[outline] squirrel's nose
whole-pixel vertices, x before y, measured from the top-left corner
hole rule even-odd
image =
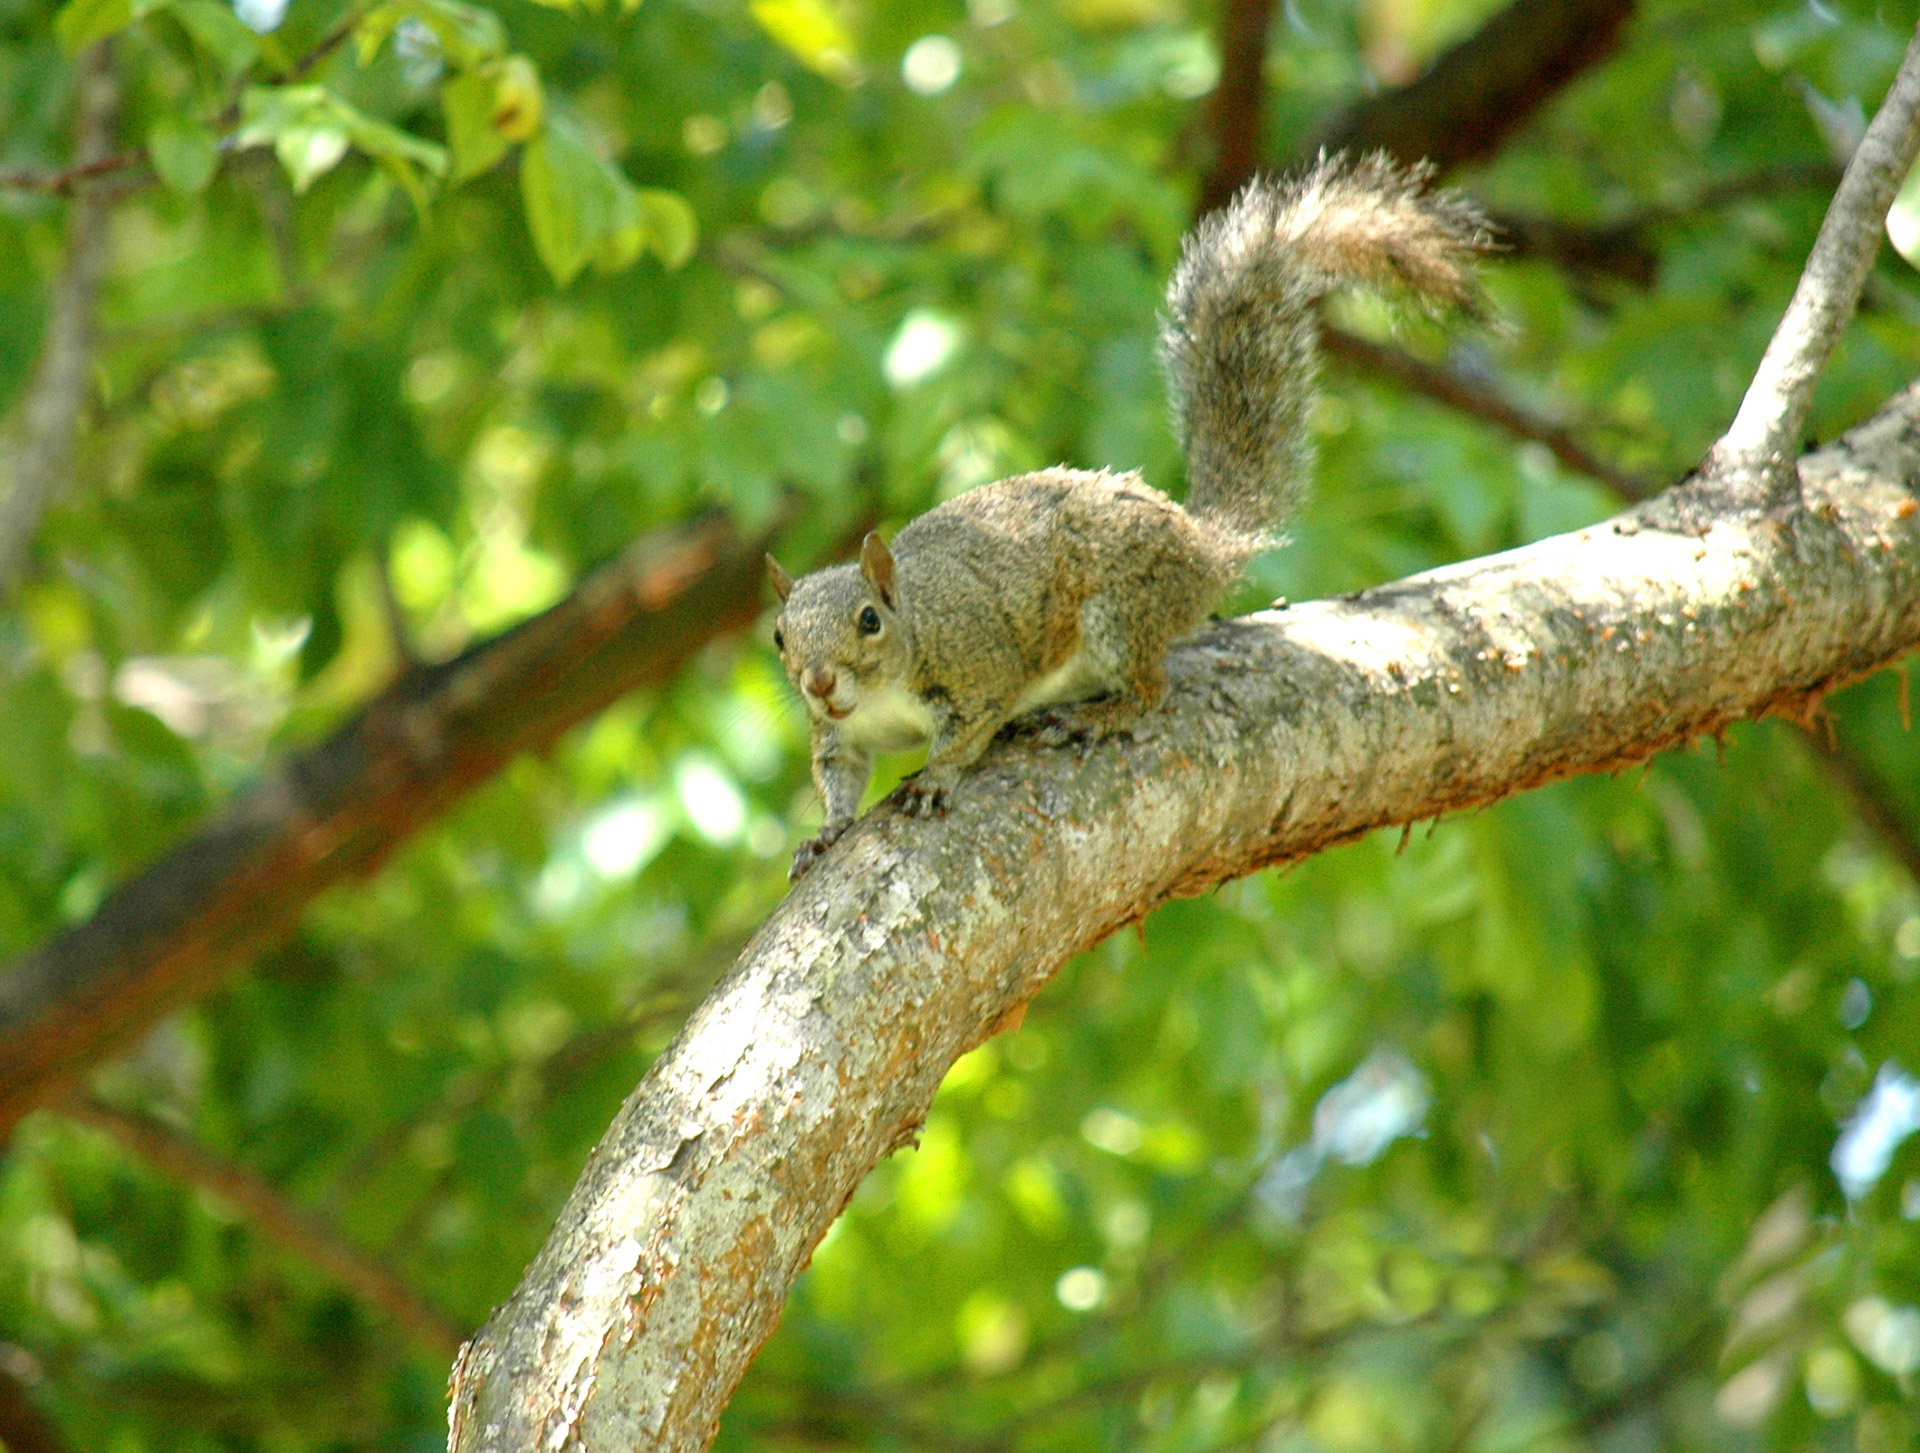
[[[837,679],[833,669],[820,663],[813,663],[806,667],[801,676],[802,687],[809,694],[823,700],[830,697],[835,687]]]

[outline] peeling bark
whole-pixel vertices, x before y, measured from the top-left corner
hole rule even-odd
[[[464,1351],[453,1372],[452,1448],[699,1450],[812,1250],[872,1165],[912,1137],[951,1062],[1014,1016],[1066,959],[1167,900],[1391,826],[1483,804],[1547,781],[1639,761],[1663,748],[1769,710],[1803,714],[1823,694],[1920,644],[1920,385],[1858,431],[1801,463],[1799,496],[1762,509],[1704,475],[1605,524],[1362,593],[1210,626],[1172,655],[1169,700],[1128,732],[1078,750],[1045,747],[1016,731],[957,790],[947,818],[924,823],[884,806],[867,817],[798,885],[620,1111],[520,1289]]]

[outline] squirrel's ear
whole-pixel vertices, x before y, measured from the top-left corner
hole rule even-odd
[[[770,553],[765,556],[770,582],[780,600],[784,603],[792,591],[794,581]]]
[[[861,564],[864,576],[879,594],[890,609],[895,608],[895,561],[887,546],[877,532],[869,532],[862,541]]]

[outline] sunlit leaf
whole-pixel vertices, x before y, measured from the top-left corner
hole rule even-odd
[[[157,121],[147,134],[148,155],[156,172],[167,186],[180,193],[197,193],[205,188],[218,162],[218,152],[212,132],[191,116],[166,116]]]
[[[236,76],[249,67],[261,53],[261,37],[237,17],[231,7],[216,0],[172,0],[170,10],[201,49],[213,56],[227,76]]]
[[[541,133],[526,145],[521,158],[522,193],[530,231],[542,261],[560,285],[569,284],[604,241],[617,220],[619,191],[602,161],[575,128],[552,117]]]
[[[850,83],[858,79],[861,73],[854,39],[824,0],[749,0],[750,14],[773,39],[808,66],[838,83]]]
[[[641,188],[637,193],[640,212],[646,235],[646,243],[669,269],[679,268],[691,257],[698,238],[697,218],[691,205],[677,193],[657,189]]]
[[[1886,231],[1895,250],[1913,266],[1920,269],[1920,166],[1916,166],[1907,176],[1895,197],[1886,218]]]
[[[356,48],[362,64],[368,64],[404,21],[413,20],[426,27],[438,39],[448,63],[456,69],[467,69],[498,57],[505,49],[505,33],[499,19],[492,11],[457,0],[386,0],[368,12],[355,29]]]
[[[498,88],[493,76],[477,71],[448,78],[440,85],[440,97],[446,124],[446,134],[451,157],[451,178],[458,183],[492,168],[507,151],[509,144],[492,122]]]
[[[338,164],[351,144],[386,165],[419,201],[423,199],[414,168],[439,176],[446,171],[446,150],[357,110],[320,85],[274,87],[252,87],[242,97],[242,123],[235,139],[241,147],[271,143],[298,192],[304,192],[316,178]]]

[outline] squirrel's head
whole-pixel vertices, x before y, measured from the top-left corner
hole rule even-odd
[[[859,563],[833,566],[794,580],[768,555],[770,579],[783,604],[775,626],[774,641],[789,676],[801,694],[811,717],[844,720],[878,693],[906,683],[911,655],[900,614],[893,556],[877,533],[869,533],[863,542]]]

